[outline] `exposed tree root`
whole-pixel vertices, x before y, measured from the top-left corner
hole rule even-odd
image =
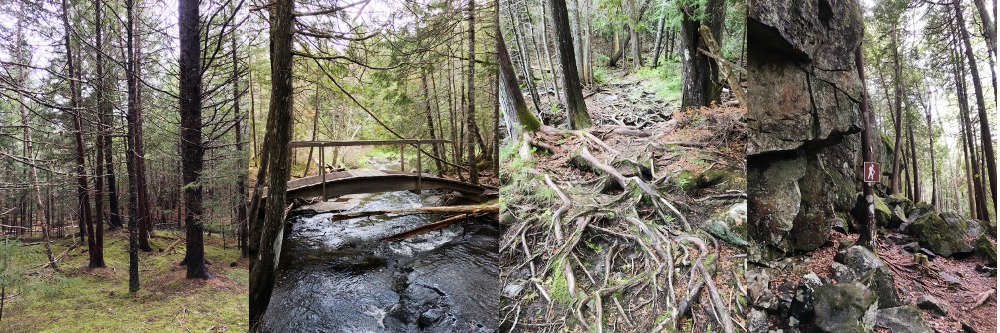
[[[505,287],[501,313],[503,331],[561,332],[566,331],[667,331],[711,329],[734,333],[740,325],[732,309],[739,281],[724,280],[731,288],[720,290],[715,274],[720,268],[719,247],[710,234],[694,232],[688,219],[658,186],[670,182],[666,172],[657,179],[653,153],[664,155],[652,146],[663,135],[623,127],[585,131],[572,131],[543,127],[538,133],[524,133],[517,148],[520,168],[505,174],[523,187],[517,195],[505,195],[504,214],[511,214],[500,242],[502,278]],[[546,166],[532,167],[537,154],[577,152],[566,156],[569,165],[557,172]],[[640,155],[620,150],[602,139],[602,135],[620,135],[652,149]],[[717,199],[746,198],[738,194],[728,194]],[[590,175],[591,181],[579,181],[579,173]],[[598,149],[601,158],[590,151]],[[696,303],[709,306],[696,307]]]

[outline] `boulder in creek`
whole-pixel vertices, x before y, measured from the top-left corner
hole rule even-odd
[[[851,281],[819,286],[813,291],[814,311],[814,323],[822,332],[837,333],[857,333],[870,332],[874,326],[877,307],[876,294],[863,285],[857,282]]]
[[[910,305],[881,309],[877,311],[876,318],[876,325],[887,328],[894,333],[934,333],[934,330],[930,328],[917,308]]]
[[[894,278],[887,265],[872,252],[864,247],[856,245],[837,253],[834,260],[843,264],[854,272],[858,282],[862,283],[869,287],[877,295],[879,303],[879,308],[885,308],[898,306],[902,304],[895,286]]]
[[[966,240],[967,230],[968,229],[966,221],[962,219],[951,219],[951,224],[942,218],[936,213],[932,211],[924,214],[913,220],[908,227],[910,234],[917,238],[921,246],[928,248],[935,253],[944,257],[948,257],[958,253],[968,253],[973,251],[974,247]]]

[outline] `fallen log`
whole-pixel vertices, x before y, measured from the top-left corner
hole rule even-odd
[[[171,244],[166,248],[161,250],[160,253],[163,254],[164,254],[170,251],[171,250],[184,239],[182,238],[178,238]]]
[[[335,214],[329,218],[331,222],[347,219],[379,215],[387,215],[392,214],[398,216],[418,214],[474,214],[495,213],[499,213],[499,204],[494,203],[486,205],[468,205],[437,207],[426,207],[399,209],[341,213]]]
[[[380,239],[382,241],[397,241],[446,227],[470,216],[472,214],[462,214],[454,216],[436,222],[399,233]]]

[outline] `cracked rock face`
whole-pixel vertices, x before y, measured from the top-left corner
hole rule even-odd
[[[854,52],[860,46],[863,34],[860,10],[852,0],[774,0],[750,2],[747,26],[747,57],[749,77],[747,122],[751,136],[747,147],[748,189],[748,223],[752,239],[786,253],[796,250],[812,250],[822,245],[828,238],[831,227],[844,216],[835,213],[848,211],[852,205],[856,179],[855,172],[860,166],[860,133],[859,103],[861,96],[861,85],[855,65]]]

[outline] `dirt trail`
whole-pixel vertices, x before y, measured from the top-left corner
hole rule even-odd
[[[598,330],[598,326],[616,331],[659,331],[663,330],[708,331],[744,330],[743,312],[746,308],[742,281],[745,261],[742,249],[703,230],[715,228],[713,234],[745,240],[745,155],[746,131],[741,108],[724,107],[678,110],[644,83],[630,76],[584,92],[595,127],[585,131],[570,131],[547,127],[531,136],[528,146],[506,160],[502,179],[506,210],[502,211],[501,266],[501,329],[507,331],[515,324],[520,331]],[[559,123],[561,115],[548,115],[547,124]]]

